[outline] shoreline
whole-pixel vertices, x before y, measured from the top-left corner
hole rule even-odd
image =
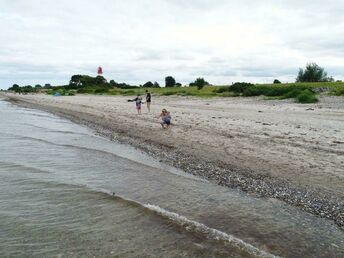
[[[142,150],[151,156],[163,162],[183,170],[188,173],[204,178],[216,184],[232,188],[236,188],[248,193],[267,198],[275,198],[288,204],[299,208],[304,211],[314,214],[321,217],[333,220],[340,228],[344,229],[344,206],[343,197],[339,192],[331,191],[327,192],[325,187],[320,192],[318,187],[313,185],[306,185],[298,184],[285,178],[282,178],[271,173],[260,173],[244,166],[238,166],[239,163],[227,163],[219,158],[215,158],[218,153],[206,156],[195,147],[190,149],[188,145],[183,146],[182,142],[177,144],[168,140],[162,141],[160,137],[166,137],[166,135],[173,139],[173,132],[165,131],[155,131],[157,136],[155,140],[144,136],[149,127],[145,126],[136,128],[131,120],[125,124],[125,116],[120,118],[104,112],[99,112],[99,109],[89,110],[90,108],[85,106],[77,111],[77,107],[82,107],[82,104],[78,103],[74,106],[62,105],[59,103],[52,104],[44,98],[26,97],[15,95],[3,95],[7,100],[21,106],[43,110],[68,119],[79,124],[89,127],[97,133],[112,140],[131,145]],[[337,155],[341,155],[341,148],[332,150],[330,154]],[[230,139],[235,136],[228,134],[226,138]],[[83,97],[86,98],[98,98],[95,96]],[[343,186],[340,181],[337,187]],[[73,101],[72,96],[69,100]],[[212,149],[205,151],[211,152]],[[178,129],[178,122],[176,126]]]

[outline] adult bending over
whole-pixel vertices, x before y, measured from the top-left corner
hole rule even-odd
[[[171,112],[169,112],[165,109],[163,109],[159,117],[160,117],[162,121],[160,123],[163,129],[167,129],[170,128],[171,122],[171,118],[172,120],[170,113]]]

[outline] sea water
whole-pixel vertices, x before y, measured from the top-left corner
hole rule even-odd
[[[344,257],[344,232],[331,221],[308,214],[274,199],[259,198],[239,191],[216,185],[163,164],[140,151],[129,146],[113,142],[99,136],[90,130],[66,120],[45,112],[18,107],[0,100],[0,257],[7,257],[271,257],[275,256],[292,257]]]

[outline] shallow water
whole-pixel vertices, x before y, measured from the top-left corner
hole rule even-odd
[[[196,257],[255,257],[275,255],[289,257],[344,257],[344,233],[332,221],[321,219],[272,199],[261,199],[238,191],[215,185],[158,162],[138,150],[126,145],[115,143],[96,135],[86,128],[44,112],[17,107],[0,100],[0,256],[23,257],[49,257],[53,256],[70,257],[88,256],[105,257],[113,256]]]

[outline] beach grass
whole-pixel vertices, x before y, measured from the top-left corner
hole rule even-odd
[[[155,95],[166,96],[193,96],[202,98],[223,97],[235,97],[240,96],[244,97],[261,96],[265,96],[265,99],[295,99],[296,102],[305,103],[314,103],[318,101],[317,95],[321,93],[339,96],[344,96],[344,82],[318,82],[314,83],[295,83],[273,84],[262,84],[236,83],[232,85],[226,85],[206,86],[199,90],[197,87],[173,87],[149,88],[141,87],[126,89],[110,87],[89,86],[72,92],[70,91],[61,92],[61,95],[69,95],[63,93],[68,92],[70,96],[75,93],[82,94],[111,95],[133,96],[140,95],[144,95],[147,90]],[[55,91],[51,90],[50,89],[49,94],[55,94]]]
[[[166,96],[170,96],[174,95],[179,96],[192,96],[205,98],[218,97],[234,97],[241,96],[245,97],[256,96],[265,96],[269,99],[295,99],[296,102],[305,103],[314,103],[318,101],[316,96],[320,93],[324,93],[332,95],[344,95],[344,82],[319,82],[317,83],[296,83],[274,84],[253,84],[233,85],[207,86],[199,90],[195,87],[184,87],[162,88],[141,88],[143,87],[128,90],[115,88],[110,90],[107,94],[114,95],[123,95],[127,96],[144,95],[146,90],[147,90],[156,95]]]

